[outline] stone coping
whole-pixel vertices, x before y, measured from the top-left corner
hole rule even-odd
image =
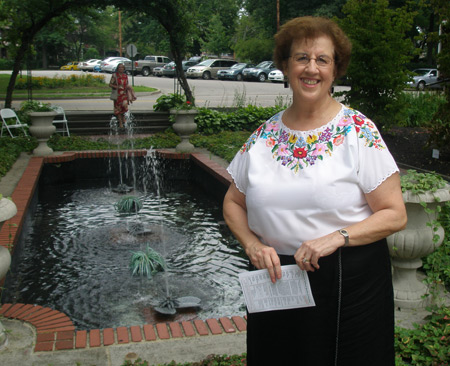
[[[247,327],[246,319],[240,316],[224,317],[203,321],[198,319],[190,321],[137,325],[125,327],[85,330],[76,330],[72,320],[65,314],[59,311],[37,305],[16,303],[18,304],[2,304],[0,314],[7,318],[19,320],[30,323],[36,330],[35,352],[90,348],[136,342],[149,342],[174,338],[202,336],[241,332],[245,332]],[[45,163],[62,163],[81,158],[97,158],[123,156],[144,156],[148,153],[146,149],[140,150],[121,150],[66,152],[43,157],[32,157],[29,162],[11,197],[17,208],[17,214],[3,225],[0,231],[0,245],[10,249],[12,253],[17,242],[24,223],[26,213],[38,184],[40,174]],[[210,173],[223,184],[230,185],[231,177],[224,166],[210,159],[206,154],[195,152],[190,154],[178,153],[171,150],[157,150],[157,155],[170,159],[190,159],[196,164]]]

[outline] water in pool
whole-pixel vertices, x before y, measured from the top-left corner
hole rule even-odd
[[[136,325],[161,321],[203,319],[245,314],[245,308],[237,274],[247,269],[247,261],[239,245],[223,222],[220,202],[208,196],[192,182],[182,181],[162,195],[155,192],[135,191],[129,193],[140,198],[144,206],[137,215],[125,215],[117,213],[113,206],[123,196],[114,192],[102,182],[89,180],[85,185],[77,183],[77,187],[69,184],[41,187],[39,201],[29,234],[14,255],[14,262],[6,282],[2,302],[15,302],[47,306],[65,313],[70,317],[78,329],[89,329]],[[148,245],[164,256],[168,268],[166,272],[159,272],[150,279],[140,276],[132,276],[129,265],[132,252],[144,249]],[[201,307],[169,318],[161,317],[153,309],[168,293],[171,297],[194,296],[201,299]],[[137,221],[144,225],[147,232],[143,235],[133,235],[131,227]]]

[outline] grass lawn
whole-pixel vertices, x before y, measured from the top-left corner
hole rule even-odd
[[[104,85],[98,86],[100,85],[81,87],[76,86],[63,88],[52,88],[32,89],[33,97],[37,99],[58,99],[82,97],[107,97],[110,93],[110,89],[106,83]],[[10,77],[10,75],[0,74],[0,99],[6,99],[6,92]],[[13,93],[13,99],[27,99],[28,93],[26,89],[24,90],[15,90]],[[158,89],[142,86],[135,86],[134,88],[135,92],[152,92]],[[109,83],[109,78],[105,78]],[[15,82],[19,79],[20,75]]]

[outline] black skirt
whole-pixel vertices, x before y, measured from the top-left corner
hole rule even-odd
[[[252,366],[289,366],[293,365],[318,366],[390,366],[395,365],[394,338],[394,308],[390,258],[386,242],[382,240],[373,244],[355,247],[343,248],[332,254],[319,260],[320,269],[308,274],[316,306],[314,307],[248,314],[247,335],[247,365]],[[283,265],[295,264],[295,259],[291,256],[279,256]]]

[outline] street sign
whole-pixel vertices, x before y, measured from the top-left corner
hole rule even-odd
[[[137,49],[135,45],[133,44],[129,44],[126,49],[127,53],[130,57],[132,57],[136,56],[137,52]]]

